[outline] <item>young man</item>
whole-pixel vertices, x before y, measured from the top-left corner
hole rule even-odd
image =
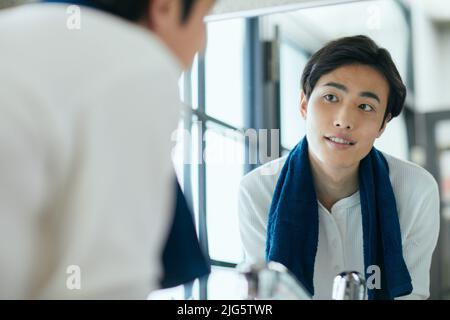
[[[171,133],[176,128],[179,116],[178,79],[182,70],[190,65],[195,53],[203,47],[205,29],[203,19],[213,5],[213,0],[86,0],[36,4],[0,11],[0,44],[2,55],[0,62],[0,224],[0,298],[40,298],[63,299],[116,298],[143,299],[158,286],[162,275],[161,256],[172,218],[174,199],[174,177],[171,159]]]
[[[343,38],[330,42],[311,57],[303,72],[300,102],[300,114],[306,122],[306,136],[287,156],[263,165],[243,178],[240,189],[239,202],[240,230],[246,258],[249,263],[272,260],[285,264],[316,299],[331,299],[333,280],[339,272],[357,270],[367,279],[368,299],[393,299],[401,296],[411,299],[426,299],[429,295],[429,281],[431,258],[437,241],[439,229],[439,200],[438,187],[433,177],[422,168],[412,163],[397,159],[373,148],[373,143],[384,131],[388,122],[401,112],[406,94],[406,89],[388,52],[363,35]]]

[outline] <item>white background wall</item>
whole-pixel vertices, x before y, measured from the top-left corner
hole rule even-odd
[[[444,110],[450,110],[450,1],[433,1],[409,0],[412,11],[413,32],[414,38],[414,56],[416,91],[415,101],[417,110],[421,112]]]

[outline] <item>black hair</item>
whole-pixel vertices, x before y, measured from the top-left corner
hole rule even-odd
[[[137,21],[145,16],[148,10],[149,5],[152,0],[88,0],[85,2],[90,2],[94,5],[104,10],[117,15],[127,20],[133,21]],[[186,22],[194,3],[194,2],[198,0],[180,0],[182,5],[182,13],[181,20],[183,23]]]
[[[381,73],[385,78],[389,85],[389,93],[386,111],[383,120],[382,125],[390,112],[392,118],[398,116],[403,108],[406,96],[406,88],[394,63],[389,52],[385,49],[378,46],[373,40],[366,36],[362,35],[357,36],[345,37],[329,42],[323,47],[311,56],[304,69],[301,79],[301,86],[306,97],[309,98],[318,80],[324,75],[344,65],[357,64],[362,64],[372,67]]]

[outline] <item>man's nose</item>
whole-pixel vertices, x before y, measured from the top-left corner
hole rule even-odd
[[[353,121],[351,118],[351,116],[348,111],[343,111],[338,114],[337,114],[335,119],[334,122],[334,126],[338,128],[347,129],[349,130],[353,129],[354,125],[353,126]]]

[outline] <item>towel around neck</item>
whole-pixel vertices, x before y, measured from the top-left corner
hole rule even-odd
[[[308,154],[308,143],[305,136],[296,147],[291,151],[281,172],[274,193],[269,213],[267,230],[266,261],[276,261],[285,265],[298,279],[313,296],[314,294],[313,280],[315,257],[317,252],[319,227],[318,206]],[[377,266],[380,271],[380,286],[372,288],[368,287],[368,299],[392,299],[399,296],[410,294],[412,290],[411,278],[403,258],[400,227],[394,193],[390,182],[388,164],[381,152],[373,147],[368,155],[360,162],[358,174],[362,219],[364,262],[366,273],[364,278],[368,279],[371,275],[369,266]]]

